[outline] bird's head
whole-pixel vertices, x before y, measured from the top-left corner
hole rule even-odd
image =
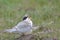
[[[24,15],[23,20],[30,19],[31,19],[29,15],[27,14],[25,14],[25,17]]]
[[[32,24],[31,16],[27,14],[23,17],[23,20],[27,22],[32,26],[33,22]]]

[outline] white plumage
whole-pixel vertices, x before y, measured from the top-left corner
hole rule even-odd
[[[25,15],[23,19],[23,21],[19,22],[16,26],[11,29],[7,29],[3,32],[15,33],[28,33],[32,31],[32,24],[33,24],[30,18],[26,15]]]

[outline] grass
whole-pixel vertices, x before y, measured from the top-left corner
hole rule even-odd
[[[47,22],[54,21],[54,24],[47,25],[46,27],[47,27],[51,28],[55,30],[58,29],[59,31],[60,27],[60,0],[0,0],[0,30],[5,30],[3,29],[11,28],[17,24],[18,22],[22,21],[22,17],[27,13],[31,15],[33,23],[36,25],[41,25],[43,21],[44,22]],[[0,40],[14,40],[14,34],[3,33],[0,37]],[[48,34],[51,36],[55,36],[60,40],[60,32],[55,32],[57,33]],[[41,36],[42,36],[42,35],[41,34]]]

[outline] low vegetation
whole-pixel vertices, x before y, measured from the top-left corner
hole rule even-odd
[[[37,37],[37,40],[39,40],[39,38],[42,38],[42,37],[52,37],[52,38],[57,38],[58,40],[60,40],[60,0],[0,0],[0,30],[3,30],[8,28],[11,28],[14,27],[17,23],[23,20],[22,19],[24,15],[28,13],[30,15],[31,15],[32,21],[33,21],[34,25],[38,25],[42,27],[42,29],[37,30],[35,33],[37,34],[37,36],[39,36],[39,37]],[[14,40],[16,37],[19,37],[19,35],[18,34],[13,34],[12,32],[10,35],[9,33],[0,33],[0,40]],[[44,28],[47,30],[48,28],[49,30],[53,30],[54,32],[51,32],[51,33],[43,33],[43,34],[38,34],[38,32],[44,31]],[[48,25],[45,25],[46,23],[48,24],[49,23],[52,21],[53,23]],[[45,26],[44,25],[45,25]],[[44,27],[43,26],[44,26]]]

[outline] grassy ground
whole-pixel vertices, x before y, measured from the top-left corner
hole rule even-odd
[[[54,23],[46,26],[46,27],[51,28],[54,30],[59,30],[55,33],[51,33],[50,36],[53,37],[57,37],[58,39],[59,40],[60,40],[60,31],[59,33],[60,25],[60,0],[0,0],[0,30],[5,30],[3,29],[11,28],[17,24],[18,22],[22,21],[23,14],[24,15],[27,13],[31,15],[33,23],[36,25],[39,25],[43,23],[41,22],[47,22],[54,21]],[[4,34],[0,35],[0,40],[14,40],[15,36],[15,34],[2,33]],[[17,35],[17,34],[16,33],[16,35]],[[41,36],[42,36],[42,35],[41,34]],[[46,36],[46,35],[45,34],[45,36]]]

